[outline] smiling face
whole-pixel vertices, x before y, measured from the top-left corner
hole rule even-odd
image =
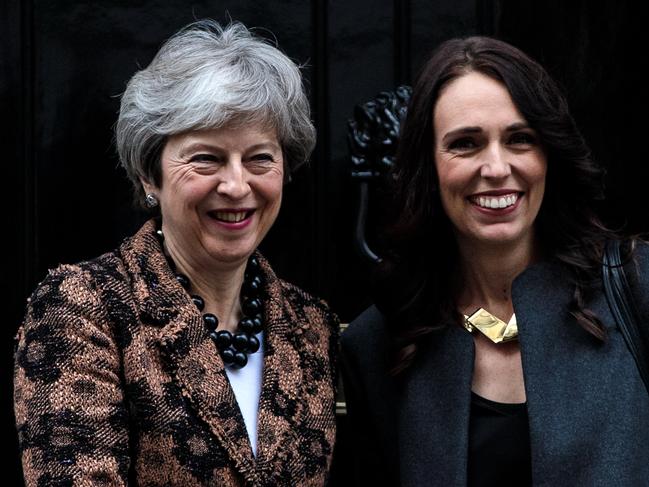
[[[547,162],[537,135],[519,112],[503,84],[478,72],[469,72],[446,85],[441,91],[434,109],[434,155],[442,204],[454,227],[459,243],[503,244],[517,242],[531,245],[534,240],[534,223],[543,200]]]
[[[195,131],[171,136],[166,142],[161,157],[162,181],[159,189],[144,182],[145,191],[155,193],[159,198],[166,244],[174,260],[179,259],[192,267],[210,269],[224,265],[242,265],[259,244],[275,221],[280,208],[283,184],[283,153],[275,132],[253,124],[242,127]]]

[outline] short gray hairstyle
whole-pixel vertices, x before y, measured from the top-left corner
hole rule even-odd
[[[140,178],[159,187],[161,183],[160,155],[168,136],[193,130],[209,129],[255,122],[276,130],[284,155],[286,176],[308,160],[315,144],[315,130],[310,118],[310,108],[298,66],[278,49],[265,40],[256,36],[238,21],[223,27],[213,20],[201,20],[188,25],[166,41],[148,67],[138,72],[131,78],[121,99],[120,113],[115,129],[116,143],[120,161],[134,187],[137,200],[143,205],[144,196]]]

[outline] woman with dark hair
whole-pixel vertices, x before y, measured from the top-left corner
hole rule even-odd
[[[374,305],[353,322],[342,338],[347,400],[363,476],[373,476],[374,484],[411,486],[596,485],[645,485],[649,474],[646,447],[649,443],[649,398],[633,359],[607,305],[600,278],[604,243],[617,237],[603,225],[593,211],[593,204],[602,194],[601,173],[592,160],[559,89],[541,66],[514,47],[488,37],[448,40],[437,49],[424,67],[414,89],[400,139],[395,172],[395,212],[388,240],[390,244],[376,282]],[[640,316],[649,315],[649,279],[634,270],[649,268],[649,252],[644,245],[630,246],[636,266],[627,266]]]
[[[284,184],[292,171],[307,161],[315,144],[315,133],[299,67],[282,52],[235,21],[225,27],[206,19],[191,24],[166,41],[151,63],[131,78],[122,97],[116,135],[118,153],[140,203],[151,210],[153,218],[115,250],[89,261],[52,270],[31,296],[23,326],[18,331],[15,364],[15,410],[25,481],[28,486],[98,485],[185,486],[322,486],[328,479],[335,436],[335,399],[338,320],[325,303],[277,277],[257,248],[279,215]]]

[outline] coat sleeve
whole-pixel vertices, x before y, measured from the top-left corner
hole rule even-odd
[[[387,371],[386,360],[389,356],[383,334],[377,324],[367,318],[368,314],[376,314],[376,310],[372,309],[350,325],[341,338],[341,368],[347,412],[346,418],[348,441],[348,450],[351,455],[354,474],[354,485],[393,486],[398,485],[398,461],[396,450],[395,418],[392,407],[393,395],[390,385],[391,380]]]
[[[353,482],[349,485],[380,485],[377,477],[380,455],[377,450],[378,444],[378,439],[368,420],[369,413],[361,385],[344,355],[341,360],[346,408],[346,418],[348,441],[345,449],[351,456],[352,474]]]
[[[79,267],[65,266],[51,272],[29,299],[26,316],[16,338],[14,381],[14,406],[26,486],[57,485],[102,485],[113,486],[126,485],[129,467],[128,416],[124,400],[120,348],[92,277]]]

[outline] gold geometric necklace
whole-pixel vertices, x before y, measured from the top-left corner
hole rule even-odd
[[[482,308],[480,308],[471,315],[464,315],[464,320],[463,325],[465,329],[471,333],[476,329],[482,333],[493,342],[497,344],[517,340],[518,338],[518,328],[515,314],[513,314],[508,324]]]

